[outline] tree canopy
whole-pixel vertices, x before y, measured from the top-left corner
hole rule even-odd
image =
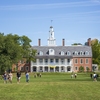
[[[26,58],[24,59],[31,61],[29,60],[35,61],[35,58],[36,50],[33,49],[30,44],[31,40],[26,36],[19,36],[15,34],[15,35],[10,34],[4,35],[4,33],[0,33],[0,71],[3,71],[11,68],[12,66],[12,64],[14,64],[18,63],[18,61],[24,58]]]
[[[71,45],[83,45],[80,43],[74,43]]]
[[[100,41],[96,39],[93,39],[91,42],[92,51],[93,59],[93,64],[97,64],[100,65]]]

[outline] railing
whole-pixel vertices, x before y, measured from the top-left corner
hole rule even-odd
[[[62,62],[50,64],[52,63],[48,62],[49,63],[41,62],[43,63],[38,62],[36,63],[31,63],[34,65],[67,65],[71,66],[72,63],[70,62],[71,63],[66,62]]]

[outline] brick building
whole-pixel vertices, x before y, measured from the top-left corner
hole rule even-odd
[[[54,31],[52,26],[50,26],[49,37],[50,38],[46,41],[48,41],[48,45],[46,46],[41,46],[41,39],[38,40],[38,46],[32,46],[34,47],[32,48],[37,50],[36,61],[35,63],[31,61],[29,68],[31,72],[41,72],[39,71],[46,72],[77,72],[79,71],[79,67],[82,66],[83,66],[85,71],[87,71],[88,67],[90,72],[91,70],[92,72],[92,52],[91,45],[91,41],[90,37],[87,41],[87,45],[78,45],[66,46],[65,43],[65,39],[62,39],[62,46],[57,46],[56,44],[56,40],[54,36]]]

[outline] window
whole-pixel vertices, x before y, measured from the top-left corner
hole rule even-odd
[[[88,59],[86,59],[86,64],[88,64]]]
[[[70,63],[70,59],[67,59],[67,62]]]
[[[61,70],[64,70],[63,66],[62,68],[61,66]]]
[[[55,53],[54,49],[49,49],[49,55],[54,55]]]
[[[38,53],[41,55],[43,55],[43,52],[41,51]]]
[[[57,59],[54,61],[57,63],[60,61]]]
[[[86,50],[85,55],[89,55],[89,52],[87,51]]]
[[[83,59],[80,59],[80,63],[82,64],[83,63]]]
[[[61,59],[61,63],[64,63],[64,59]]]
[[[80,55],[83,55],[83,53],[84,52],[80,51]]]
[[[40,70],[42,70],[42,67],[40,65]]]
[[[43,61],[43,59],[39,59],[39,62],[42,63]]]
[[[67,55],[71,55],[71,52],[69,51],[67,51]]]
[[[90,70],[89,69],[89,67],[86,67],[86,71]]]
[[[30,70],[29,69],[28,65],[27,67],[26,65],[26,71]]]
[[[79,60],[75,59],[75,63],[78,63],[78,61]]]
[[[75,66],[75,70],[78,70],[77,66],[76,68]]]
[[[78,53],[79,52],[75,51],[75,55],[78,55]]]
[[[45,59],[45,63],[48,63],[48,59]]]
[[[50,63],[53,63],[55,61],[52,59],[50,59]]]
[[[53,52],[52,48],[51,51],[52,52]]]
[[[64,53],[65,52],[61,51],[61,55],[64,55]]]
[[[21,71],[24,71],[24,67],[21,67]]]

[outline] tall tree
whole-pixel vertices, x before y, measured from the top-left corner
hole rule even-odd
[[[98,39],[93,39],[91,42],[92,51],[93,59],[93,64],[97,64],[100,65],[100,43]]]
[[[26,36],[21,36],[9,34],[8,35],[4,35],[4,33],[0,33],[0,69],[3,73],[3,71],[11,68],[12,66],[12,64],[14,64],[18,63],[18,61],[24,58],[27,60],[30,60],[35,61],[35,57],[36,51],[35,49],[34,51],[30,44],[31,40]]]

